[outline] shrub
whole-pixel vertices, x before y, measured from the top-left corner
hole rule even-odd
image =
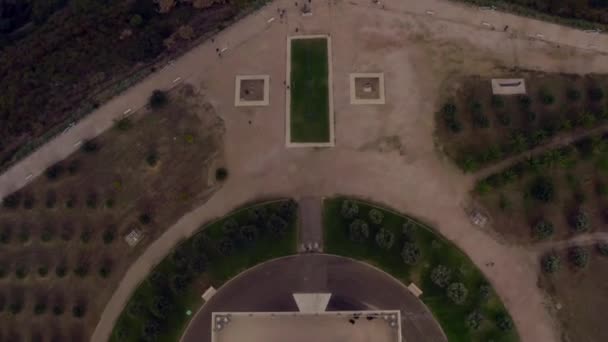
[[[238,237],[240,241],[247,245],[249,245],[253,243],[257,239],[259,235],[259,231],[257,227],[254,225],[247,225],[240,227]]]
[[[86,305],[85,307],[84,303],[78,303],[73,306],[72,311],[73,316],[77,318],[83,318],[86,313]]]
[[[44,277],[46,277],[48,273],[48,267],[46,266],[41,266],[38,268],[38,272],[39,276]]]
[[[476,330],[478,329],[483,319],[483,317],[479,311],[474,311],[467,315],[467,316],[465,320],[465,324],[469,329]]]
[[[72,227],[69,225],[64,225],[61,232],[60,236],[63,241],[69,241],[72,239],[73,233]]]
[[[197,254],[197,255],[190,259],[189,268],[195,273],[199,274],[205,272],[207,267],[207,259],[204,255],[200,254]]]
[[[21,264],[17,265],[15,273],[15,274],[18,279],[22,279],[26,277],[29,271],[27,267],[25,265]]]
[[[69,195],[68,199],[66,201],[66,207],[69,208],[74,208],[77,200],[75,195]]]
[[[493,95],[491,98],[491,103],[493,107],[499,109],[504,107],[504,101],[502,97],[500,96]]]
[[[525,115],[525,119],[527,122],[532,123],[536,121],[537,115],[535,112],[531,111],[526,111]]]
[[[34,199],[33,195],[28,195],[26,196],[25,196],[23,204],[24,209],[25,209],[29,210],[33,208],[35,204],[35,197]]]
[[[156,317],[160,318],[164,318],[168,312],[170,308],[170,301],[168,297],[164,295],[160,294],[153,298],[151,303],[150,310]]]
[[[352,219],[357,215],[359,210],[358,205],[356,202],[349,200],[343,200],[341,207],[341,214],[343,218],[348,219]]]
[[[571,229],[574,233],[580,233],[589,230],[590,226],[589,218],[587,213],[580,207],[574,211],[570,216],[569,221]]]
[[[10,243],[12,236],[12,228],[9,226],[5,226],[0,232],[0,243],[6,244]]]
[[[225,181],[228,177],[228,170],[225,168],[221,167],[221,168],[216,169],[215,174],[215,178],[216,180],[221,182]]]
[[[87,276],[89,272],[89,267],[88,263],[84,262],[79,262],[79,263],[75,269],[74,270],[74,275],[75,273],[78,277],[83,278]]]
[[[554,227],[552,223],[546,220],[539,220],[533,227],[533,234],[536,238],[540,239],[544,239],[548,238],[552,236],[554,232]]]
[[[502,112],[498,114],[498,119],[501,125],[502,124],[504,126],[509,126],[511,123],[511,118],[509,114],[504,112]]]
[[[458,133],[462,130],[462,126],[460,122],[457,117],[457,110],[456,106],[452,103],[446,103],[442,109],[443,117],[447,127],[454,133]]]
[[[368,224],[363,220],[359,219],[355,219],[349,226],[349,236],[352,241],[358,242],[362,242],[368,239],[370,233]]]
[[[166,105],[168,101],[168,97],[166,93],[166,92],[159,90],[154,90],[152,94],[149,99],[149,106],[154,109],[157,109],[162,107]]]
[[[283,236],[284,236],[287,231],[288,226],[288,222],[279,216],[275,214],[272,214],[266,224],[266,226],[272,237],[279,238]]]
[[[155,167],[158,162],[158,155],[156,151],[150,151],[147,156],[146,159],[146,163],[151,167]]]
[[[46,208],[51,209],[55,207],[57,200],[57,196],[55,192],[56,191],[49,190],[46,195],[46,199],[45,204]]]
[[[5,265],[1,264],[0,267],[0,279],[2,279],[6,277],[7,275],[7,271]]]
[[[380,228],[376,235],[375,239],[377,244],[380,248],[388,250],[389,249],[393,246],[395,239],[394,234],[389,230],[385,228]]]
[[[35,315],[40,315],[46,312],[47,306],[45,302],[43,301],[39,301],[35,304],[34,309],[34,311]]]
[[[569,100],[573,102],[577,101],[581,98],[581,94],[579,90],[574,88],[568,88],[566,92],[566,96],[568,99]]]
[[[576,267],[578,268],[582,268],[586,266],[588,262],[589,257],[589,253],[582,247],[578,246],[575,246],[568,249],[568,258],[571,263]]]
[[[473,125],[478,128],[488,128],[489,126],[489,120],[487,116],[485,115],[480,111],[481,112],[474,112],[472,115]]]
[[[375,208],[373,208],[369,211],[368,215],[372,223],[377,225],[381,224],[384,217],[384,214],[379,210]]]
[[[67,170],[70,175],[75,175],[80,169],[80,167],[81,165],[79,160],[75,159],[69,163]]]
[[[106,229],[103,234],[102,237],[104,244],[110,244],[114,241],[115,237],[115,231],[112,229]]]
[[[91,237],[92,235],[92,231],[89,229],[84,229],[81,233],[80,238],[81,242],[86,244],[86,243],[90,242]]]
[[[45,174],[48,179],[52,181],[56,180],[63,174],[64,170],[63,164],[57,163],[53,165],[46,169]]]
[[[86,200],[86,204],[88,208],[93,209],[97,207],[98,201],[98,197],[96,193],[89,193]]]
[[[532,101],[530,97],[526,95],[519,95],[518,99],[519,101],[519,103],[522,109],[527,110],[531,105]]]
[[[234,250],[234,245],[233,240],[232,240],[228,238],[224,238],[219,241],[218,246],[218,250],[222,255],[227,256],[231,254]]]
[[[20,206],[21,200],[21,195],[19,192],[15,192],[6,196],[2,201],[3,207],[4,207],[8,209],[15,209]]]
[[[443,265],[437,265],[432,271],[430,277],[431,277],[431,281],[436,285],[442,288],[444,288],[448,285],[451,278],[451,270],[447,267]]]
[[[402,228],[402,233],[406,241],[413,242],[415,239],[415,234],[417,227],[416,223],[415,222],[408,219],[403,223]]]
[[[47,226],[41,230],[41,233],[40,238],[42,242],[49,242],[52,240],[54,233],[53,229],[49,226]]]
[[[104,260],[98,271],[99,275],[103,278],[106,278],[111,274],[112,270],[112,263],[108,260]]]
[[[140,27],[143,23],[143,18],[139,14],[135,14],[130,18],[129,23],[129,25],[135,28]]]
[[[62,315],[64,312],[64,306],[60,303],[55,303],[57,304],[53,305],[52,311],[53,315],[58,316]]]
[[[30,231],[28,227],[21,227],[21,229],[19,232],[19,241],[21,241],[21,243],[25,243],[29,241],[30,239]]]
[[[115,200],[111,198],[107,198],[109,199],[106,199],[105,204],[106,208],[109,208],[110,209],[114,207],[115,201]]]
[[[604,256],[608,256],[608,243],[606,242],[597,242],[596,245],[596,249],[600,255]]]
[[[554,185],[552,179],[548,177],[544,176],[538,176],[531,184],[529,190],[531,196],[537,200],[544,202],[549,202],[553,200],[554,196]]]
[[[508,314],[506,313],[500,313],[496,318],[497,325],[500,330],[505,331],[509,331],[513,329],[513,324],[512,320]]]
[[[15,315],[21,312],[23,308],[23,299],[19,298],[14,298],[9,305],[9,310],[11,314]]]
[[[177,275],[176,275],[171,278],[171,289],[175,294],[179,294],[184,292],[184,291],[188,286],[190,282],[190,278],[188,276],[181,274]]]
[[[547,106],[553,104],[555,101],[553,94],[552,94],[546,89],[542,89],[539,93],[539,98],[542,104],[547,105]]]
[[[409,265],[414,265],[418,263],[421,257],[421,251],[418,246],[414,243],[410,242],[406,242],[403,247],[401,253],[402,258],[405,263]]]
[[[55,275],[56,273],[57,277],[62,278],[67,274],[67,267],[65,264],[61,264],[57,266],[55,270]]]
[[[486,283],[479,285],[479,290],[478,295],[479,293],[479,299],[484,302],[488,300],[490,297],[492,293],[492,289],[490,285]]]
[[[551,253],[544,256],[541,260],[541,266],[544,273],[552,274],[553,273],[557,272],[560,268],[560,257],[555,254]]]
[[[503,211],[507,210],[511,208],[512,204],[508,197],[505,195],[501,193],[499,199],[499,208]]]
[[[152,222],[152,218],[150,214],[148,213],[141,213],[139,217],[139,222],[143,225],[147,225],[151,223]]]
[[[468,295],[468,291],[464,284],[459,282],[458,283],[454,283],[450,284],[447,288],[447,295],[454,303],[459,304],[463,304],[466,300]]]
[[[82,146],[81,150],[86,153],[92,154],[98,151],[100,147],[99,146],[94,140],[86,140],[82,145]]]
[[[595,102],[599,101],[603,98],[604,94],[602,89],[598,87],[593,87],[589,89],[588,90],[588,97],[591,101]]]

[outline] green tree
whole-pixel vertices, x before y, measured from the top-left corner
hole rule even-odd
[[[468,291],[466,287],[463,283],[457,282],[459,283],[454,283],[450,284],[447,288],[447,295],[454,303],[459,304],[463,304],[466,300],[468,295]]]
[[[349,226],[349,236],[352,241],[358,242],[362,242],[368,239],[370,233],[368,224],[364,220],[360,219],[355,219]]]
[[[608,243],[606,242],[601,241],[596,243],[596,249],[600,255],[604,256],[608,256]]]
[[[380,228],[377,233],[375,239],[377,244],[380,248],[388,250],[389,249],[393,246],[395,239],[394,234],[389,230],[385,228]]]
[[[379,209],[373,208],[368,213],[371,222],[377,225],[381,224],[384,217],[384,214]]]
[[[553,273],[557,272],[560,268],[560,257],[555,254],[551,253],[544,256],[541,260],[541,266],[544,273],[552,274]]]
[[[530,193],[533,198],[542,202],[548,202],[552,201],[555,195],[554,185],[552,179],[548,177],[544,176],[538,176],[531,184],[529,190]]]
[[[476,330],[478,329],[483,319],[483,318],[482,314],[478,311],[476,310],[467,315],[467,316],[465,320],[465,324],[469,329]]]
[[[568,258],[573,265],[578,268],[583,268],[587,265],[589,258],[589,254],[587,250],[586,250],[582,247],[578,246],[575,246],[568,249]]]
[[[552,223],[550,221],[546,220],[539,220],[533,227],[533,234],[536,238],[540,239],[544,239],[548,238],[552,236],[554,232],[554,227]]]
[[[506,313],[500,313],[496,318],[496,322],[499,329],[503,331],[509,331],[513,329],[513,324],[512,320],[508,314]]]
[[[403,247],[401,253],[402,258],[405,263],[409,265],[414,265],[418,263],[420,261],[421,257],[421,251],[418,246],[414,243],[410,242],[406,242]]]
[[[164,107],[168,102],[168,97],[166,93],[166,92],[159,90],[154,90],[148,101],[150,107],[154,109],[156,109]]]
[[[579,233],[584,232],[589,230],[590,226],[590,221],[587,213],[582,209],[584,208],[579,207],[570,215],[569,222],[571,229],[574,233]]]
[[[353,219],[358,214],[359,210],[358,205],[356,202],[349,200],[344,200],[342,201],[341,210],[341,214],[343,218],[348,219]]]
[[[447,267],[443,265],[439,265],[435,267],[432,269],[430,277],[431,277],[431,281],[436,285],[442,288],[444,288],[448,285],[451,278],[451,274],[452,274],[451,270]]]

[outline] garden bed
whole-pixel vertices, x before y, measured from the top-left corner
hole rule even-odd
[[[518,341],[518,336],[514,328],[510,317],[502,303],[485,278],[465,254],[425,225],[410,218],[366,202],[343,198],[333,198],[325,201],[324,208],[325,249],[328,253],[346,256],[368,262],[381,268],[407,285],[412,281],[423,290],[421,299],[430,309],[450,341]]]
[[[296,253],[297,224],[296,223],[297,204],[290,200],[280,200],[247,207],[236,211],[215,222],[200,228],[201,231],[174,248],[170,255],[165,258],[138,287],[120,317],[114,329],[110,341],[138,341],[142,340],[167,341],[178,341],[188,321],[203,303],[201,295],[209,285],[219,288],[224,282],[250,267],[267,260]]]
[[[606,96],[608,92],[608,78],[602,75],[593,75],[583,76],[563,74],[549,74],[527,71],[511,71],[507,76],[525,78],[527,95],[493,96],[489,78],[467,77],[449,85],[451,89],[446,96],[446,100],[437,114],[437,134],[441,147],[464,171],[471,172],[531,149],[589,129],[606,123],[608,116]]]

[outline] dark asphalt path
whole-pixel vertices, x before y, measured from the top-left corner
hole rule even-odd
[[[297,292],[329,292],[333,294],[328,306],[328,310],[400,310],[402,317],[402,331],[404,342],[442,342],[447,341],[440,327],[424,304],[414,296],[399,282],[385,273],[370,266],[347,258],[321,254],[306,254],[274,260],[250,269],[224,285],[194,316],[182,339],[182,342],[210,342],[211,314],[218,311],[299,311],[291,294]]]

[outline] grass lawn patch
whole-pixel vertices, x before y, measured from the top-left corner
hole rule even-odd
[[[303,38],[291,40],[290,103],[290,142],[299,143],[330,142],[330,112],[329,86],[328,38]]]
[[[297,204],[289,199],[263,203],[238,210],[217,221],[202,227],[200,231],[176,247],[150,274],[140,285],[126,306],[115,327],[110,341],[138,341],[142,340],[169,341],[178,341],[191,316],[186,314],[189,309],[193,315],[203,303],[200,295],[209,286],[220,287],[223,283],[244,270],[264,261],[296,253],[296,220]]]
[[[338,197],[326,200],[324,204],[324,244],[327,253],[346,256],[373,264],[391,274],[406,285],[414,281],[424,292],[421,299],[430,309],[450,341],[518,341],[519,337],[504,306],[483,275],[465,254],[452,244],[423,224],[408,217],[378,206],[357,200]],[[463,284],[467,291],[466,296],[448,295],[448,290],[452,284]],[[343,208],[345,201],[350,205]],[[445,271],[440,273],[439,266]]]

